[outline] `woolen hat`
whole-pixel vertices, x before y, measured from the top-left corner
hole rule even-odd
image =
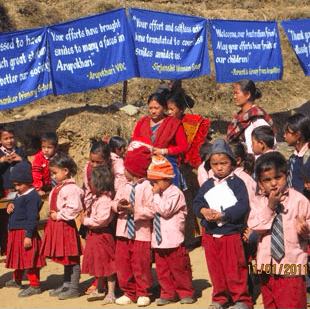
[[[164,156],[160,155],[157,155],[152,157],[152,161],[147,171],[147,177],[150,179],[159,179],[174,178],[175,176],[172,165]]]
[[[124,161],[124,168],[129,172],[135,176],[141,178],[146,177],[148,167],[151,161],[151,152],[149,148],[145,146],[133,147],[129,144],[128,148]]]
[[[208,153],[206,157],[206,161],[208,161],[210,158],[212,154],[225,154],[229,156],[232,160],[234,162],[236,161],[235,156],[230,147],[228,143],[223,139],[219,138],[220,139],[216,139],[212,144],[211,150]]]
[[[10,175],[10,178],[11,182],[26,183],[32,183],[33,181],[31,170],[31,165],[29,162],[25,161],[22,161],[18,163],[12,168]]]

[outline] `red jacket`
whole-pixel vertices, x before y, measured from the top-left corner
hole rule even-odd
[[[42,150],[41,150],[35,154],[32,164],[32,170],[33,184],[36,190],[39,191],[39,190],[48,191],[51,189],[51,183],[52,185],[50,171],[48,167],[49,161],[49,159],[46,159],[43,155]]]

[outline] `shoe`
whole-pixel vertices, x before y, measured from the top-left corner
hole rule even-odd
[[[168,299],[160,298],[156,301],[156,305],[159,306],[163,306],[169,304],[174,303],[174,301]]]
[[[62,286],[60,287],[59,287],[50,291],[49,292],[49,296],[51,297],[55,297],[59,295],[59,294],[68,290],[70,288]]]
[[[106,295],[106,293],[99,293],[97,289],[96,292],[91,293],[87,298],[87,301],[91,302],[94,301],[100,300],[104,300],[104,299]]]
[[[185,297],[187,298],[183,298],[180,300],[180,304],[192,304],[196,302],[196,300],[194,298],[190,297]]]
[[[224,308],[220,303],[216,302],[211,302],[208,308],[209,309],[224,309]]]
[[[38,287],[29,286],[28,288],[22,291],[18,294],[18,297],[26,297],[42,293],[41,289],[42,288]]]
[[[149,297],[145,296],[140,296],[139,298],[138,296],[137,302],[137,306],[139,307],[143,307],[148,306],[151,302]]]
[[[93,293],[97,290],[97,286],[96,285],[92,285],[86,290],[85,294],[89,295]]]
[[[113,304],[116,302],[116,299],[114,295],[107,295],[104,299],[101,305],[104,306],[104,305]]]
[[[250,307],[249,307],[245,304],[241,302],[236,302],[234,305],[229,307],[229,309],[250,309]]]
[[[12,279],[10,280],[5,283],[6,288],[7,287],[20,288],[18,289],[22,288],[22,284],[21,283],[16,281]]]
[[[133,303],[131,299],[125,295],[122,296],[116,299],[115,303],[119,305],[126,305],[131,304]]]
[[[79,291],[75,289],[69,288],[69,289],[63,292],[58,295],[58,299],[61,300],[71,299],[80,297],[80,295]]]

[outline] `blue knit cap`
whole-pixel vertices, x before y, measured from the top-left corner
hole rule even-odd
[[[29,162],[25,161],[22,161],[18,163],[12,168],[10,175],[10,178],[11,182],[26,183],[31,183],[33,182],[31,170],[31,165]]]
[[[216,139],[212,144],[212,146],[210,152],[207,154],[206,159],[207,162],[210,158],[212,154],[225,154],[229,156],[232,160],[234,162],[236,161],[235,156],[227,142],[223,139],[219,138],[220,139]]]

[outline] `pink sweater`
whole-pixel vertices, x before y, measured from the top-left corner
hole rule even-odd
[[[183,193],[179,188],[172,184],[161,195],[157,194],[154,195],[154,209],[156,213],[159,213],[160,217],[160,225],[162,238],[162,242],[158,245],[156,241],[155,234],[155,229],[153,230],[152,237],[152,248],[159,249],[175,248],[179,247],[184,241],[185,227],[185,223],[187,212],[187,208],[185,198]]]
[[[114,183],[115,192],[124,184],[128,181],[127,180],[124,174],[124,162],[123,158],[119,156],[115,153],[111,152],[112,168],[113,174],[115,178]]]
[[[142,180],[135,188],[135,207],[134,215],[135,229],[135,240],[144,241],[151,241],[152,220],[154,216],[153,200],[153,196],[152,187],[148,180]],[[129,202],[129,198],[132,187],[130,181],[121,186],[118,190],[114,199],[112,203],[112,210],[118,214],[117,224],[116,229],[116,236],[128,238],[127,225],[127,214],[124,212],[119,212],[117,209],[117,204],[121,199],[125,199]]]

